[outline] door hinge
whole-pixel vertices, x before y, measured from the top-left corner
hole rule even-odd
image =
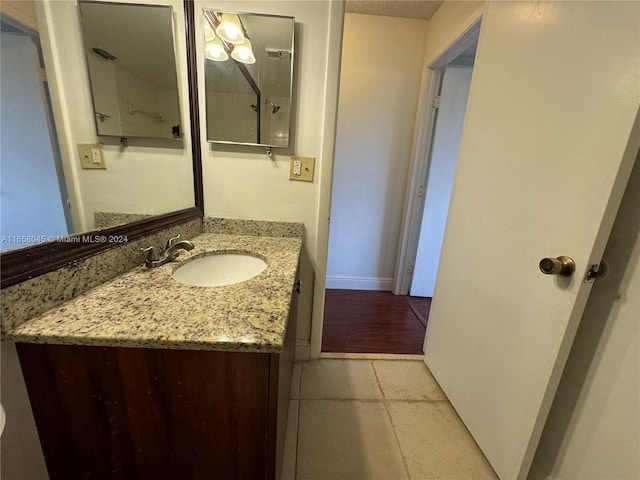
[[[43,82],[47,82],[47,75],[45,67],[40,69],[41,78]]]
[[[434,97],[432,104],[433,107],[437,109],[438,108],[440,108],[441,102],[441,95],[437,95],[439,96]]]
[[[422,184],[419,188],[418,197],[423,198],[425,198],[426,194],[426,187],[423,185]]]
[[[414,273],[415,266],[413,265],[409,265],[407,268],[407,273],[411,274]]]

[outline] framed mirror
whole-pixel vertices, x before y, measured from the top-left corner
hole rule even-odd
[[[205,48],[206,128],[208,141],[213,143],[276,147],[289,147],[293,76],[294,34],[294,17],[216,11],[204,9],[205,25],[202,37]]]
[[[167,142],[185,147],[173,148],[105,146],[112,149],[112,158],[121,161],[123,166],[137,165],[141,176],[128,175],[113,168],[111,181],[104,174],[110,170],[86,171],[86,178],[76,177],[76,182],[84,182],[83,191],[97,194],[96,198],[119,197],[131,202],[138,203],[130,196],[132,188],[121,182],[132,176],[138,191],[144,185],[153,184],[164,197],[174,195],[177,175],[181,176],[180,189],[188,193],[188,202],[175,203],[176,207],[153,212],[142,219],[103,229],[72,230],[60,241],[47,241],[2,252],[0,256],[1,284],[4,288],[81,260],[117,246],[112,243],[96,243],[89,240],[97,233],[109,236],[125,236],[131,241],[159,231],[203,216],[203,198],[196,67],[196,38],[193,1],[189,0],[158,0],[158,3],[172,4],[176,14],[177,50],[178,54],[180,95],[183,100],[183,118],[189,121],[185,124],[184,142]],[[58,56],[55,63],[64,63],[63,67],[56,65],[51,70],[64,70],[60,78],[48,70],[47,78],[54,87],[52,97],[56,95],[55,87],[66,86],[70,101],[66,102],[67,123],[65,133],[57,132],[63,150],[68,154],[76,150],[74,143],[95,138],[93,115],[88,87],[79,81],[69,81],[69,77],[86,79],[83,48],[81,43],[78,7],[75,2],[37,2],[37,8],[43,9],[41,16],[47,20],[39,33],[58,43]],[[167,167],[153,169],[158,163],[158,157],[167,153]],[[35,228],[32,235],[40,236],[41,227],[37,222],[26,222]],[[52,204],[45,203],[31,207],[49,212]],[[8,152],[3,148],[3,177]],[[93,213],[89,204],[79,204],[83,209]],[[34,183],[32,178],[28,178],[17,186]],[[102,180],[105,189],[102,194],[99,187]],[[160,183],[165,181],[172,189],[166,188]],[[16,154],[17,160],[26,158],[21,154]],[[181,173],[175,172],[180,163]],[[6,113],[3,103],[3,121]],[[17,119],[9,116],[12,123]],[[75,156],[72,161],[80,163]],[[158,175],[149,180],[151,174]]]
[[[87,62],[97,134],[103,136],[181,139],[181,125],[173,21],[173,10],[171,5],[147,5],[80,0],[78,4],[82,28],[82,35]]]

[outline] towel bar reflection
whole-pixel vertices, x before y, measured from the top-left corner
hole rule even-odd
[[[163,117],[158,113],[145,110],[134,106],[131,102],[127,102],[128,114],[132,115],[137,113],[138,114],[146,116],[152,119],[157,122],[163,122]]]
[[[102,122],[106,121],[104,120],[110,118],[112,117],[103,113],[97,112],[95,112],[96,117]]]

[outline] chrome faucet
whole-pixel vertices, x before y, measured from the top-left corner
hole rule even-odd
[[[148,268],[153,268],[161,266],[176,259],[179,255],[181,250],[191,251],[194,247],[193,243],[187,240],[178,241],[181,235],[178,235],[169,239],[164,250],[159,253],[154,245],[146,248],[141,248],[142,251],[146,252],[146,257],[145,266]]]

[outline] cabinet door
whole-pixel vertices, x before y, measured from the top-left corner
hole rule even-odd
[[[210,479],[214,478],[254,480],[265,477],[267,453],[269,354],[241,353],[19,344],[18,351],[48,469],[51,480],[99,479],[114,480]]]

